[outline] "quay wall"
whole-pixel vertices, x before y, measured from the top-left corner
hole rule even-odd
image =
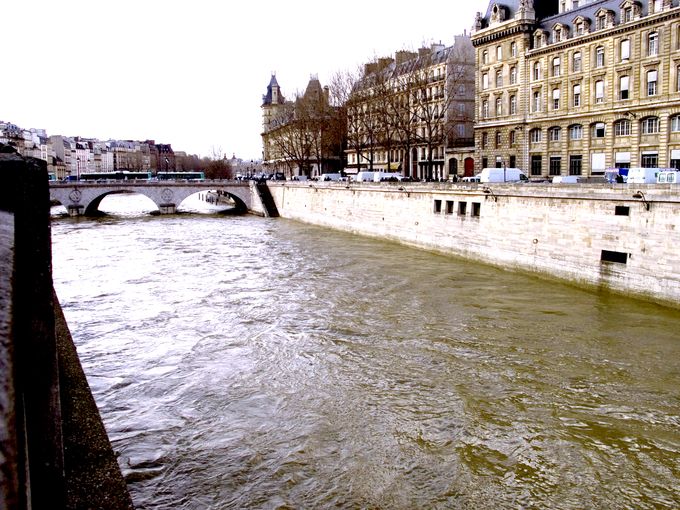
[[[400,183],[284,183],[270,182],[269,187],[281,217],[358,234],[389,240],[415,247],[555,279],[590,288],[606,289],[680,309],[680,233],[677,228],[680,217],[680,187],[671,185],[583,184],[498,184]]]

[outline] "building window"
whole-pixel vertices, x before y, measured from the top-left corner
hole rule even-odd
[[[441,213],[442,209],[442,200],[440,200],[436,199],[435,201],[434,199],[434,205],[433,212],[436,213]]]
[[[641,124],[642,130],[642,134],[655,134],[659,132],[659,122],[658,117],[649,117],[642,120]]]
[[[577,84],[573,86],[573,106],[578,108],[581,104],[581,89],[580,84]]]
[[[517,68],[514,66],[510,68],[510,84],[514,84],[513,85],[517,83]]]
[[[533,75],[533,80],[539,80],[541,77],[541,67],[539,62],[535,62],[533,65],[533,72],[532,77]]]
[[[596,30],[601,30],[605,28],[606,26],[606,17],[603,15],[596,17]]]
[[[600,80],[599,80],[595,82],[595,102],[598,103],[603,103],[604,101],[604,81]]]
[[[676,69],[676,91],[679,92],[680,92],[680,64]],[[680,38],[680,34],[678,34],[679,40]]]
[[[623,60],[628,60],[630,57],[630,41],[629,39],[625,39],[621,41],[620,46],[620,59]]]
[[[624,23],[627,23],[632,21],[633,17],[633,12],[631,7],[626,7],[623,11],[622,19]]]
[[[554,110],[558,110],[560,106],[560,89],[556,88],[557,89],[553,89],[552,93],[553,99],[553,108]]]
[[[453,214],[454,208],[454,201],[450,200],[448,200],[447,199],[446,204],[445,214]]]
[[[461,216],[466,216],[467,202],[461,201],[459,202],[458,203],[458,215]]]
[[[549,140],[552,141],[558,141],[560,140],[561,130],[559,127],[553,127],[548,130],[549,136]]]
[[[511,95],[509,99],[509,111],[511,115],[515,115],[517,112],[517,99],[515,95]]]
[[[503,70],[497,70],[495,74],[495,83],[496,87],[501,87],[503,86],[502,71]]]
[[[474,217],[479,217],[480,215],[481,207],[481,203],[477,202],[472,202],[471,205],[472,205],[471,216]]]
[[[484,90],[488,89],[489,84],[488,79],[488,73],[483,73],[482,76],[482,89]]]
[[[501,97],[497,97],[495,103],[495,109],[496,107],[495,115],[497,116],[501,116],[502,114],[502,99]]]
[[[514,155],[510,155],[509,160],[509,164],[510,168],[516,168],[516,156]]]
[[[533,99],[532,103],[533,107],[533,112],[537,112],[541,111],[541,92],[539,91],[534,91],[533,94]]]
[[[629,136],[631,133],[631,122],[625,118],[614,123],[614,135],[618,137],[619,136]]]
[[[488,141],[488,135],[485,131],[483,134],[482,132],[482,138],[481,143],[482,149],[486,149]]]
[[[671,119],[671,132],[680,132],[680,115],[677,115],[673,117]]]
[[[553,42],[556,43],[562,40],[562,29],[558,27],[554,29],[553,34]]]
[[[648,154],[643,153],[641,157],[641,167],[646,168],[654,168],[658,167],[658,153],[646,153]]]
[[[571,155],[569,158],[569,175],[582,175],[582,155]]]
[[[629,99],[629,76],[621,76],[619,82],[619,99],[624,100]]]
[[[530,140],[532,144],[541,142],[542,138],[542,133],[541,129],[537,128],[530,130]]]
[[[580,36],[584,34],[584,23],[582,22],[577,22],[575,26],[575,32],[577,36]]]
[[[659,42],[659,36],[657,32],[652,32],[648,35],[647,42],[647,56],[655,56],[658,54]]]
[[[542,173],[542,156],[540,155],[532,155],[531,158],[531,175],[534,176],[540,176]]]
[[[573,71],[576,72],[581,72],[582,68],[582,59],[581,52],[575,52],[573,55],[572,59],[572,63]]]
[[[552,75],[555,76],[560,76],[560,70],[561,62],[560,57],[555,57],[552,62]]]
[[[569,127],[569,136],[571,140],[578,140],[582,139],[582,126],[578,124]]]
[[[482,63],[484,64],[488,64],[488,51],[485,50],[482,54]]]
[[[498,130],[495,135],[495,148],[498,149],[501,145],[501,134]]]
[[[502,61],[502,46],[497,46],[496,51],[496,60],[498,61]]]
[[[516,133],[514,130],[510,130],[509,135],[509,144],[510,146],[514,146],[516,143]]]
[[[647,72],[647,96],[653,96],[657,94],[657,78],[658,74],[656,70],[651,70]]]
[[[515,42],[511,42],[510,47],[510,52],[512,57],[516,57],[517,55],[517,45]]]
[[[605,63],[605,54],[604,47],[600,46],[596,48],[596,51],[595,66],[599,68],[600,67],[604,67]]]
[[[561,173],[561,157],[557,156],[552,156],[550,157],[549,166],[549,174],[553,176],[562,174]]]
[[[605,136],[605,123],[600,122],[593,124],[593,129],[592,136],[595,138],[604,138]]]
[[[489,105],[488,100],[483,100],[482,103],[482,118],[486,119],[489,115]]]
[[[572,0],[572,9],[575,9],[579,7],[579,0]]]

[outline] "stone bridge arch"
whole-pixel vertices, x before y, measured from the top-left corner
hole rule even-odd
[[[50,185],[50,199],[59,202],[66,207],[70,215],[74,216],[83,215],[95,215],[102,200],[108,195],[126,193],[138,193],[151,199],[158,208],[161,214],[173,214],[179,205],[189,196],[199,192],[218,191],[234,200],[237,210],[247,213],[253,209],[253,189],[248,183],[218,182],[120,182],[115,183],[93,183],[87,182],[65,183],[54,183]]]

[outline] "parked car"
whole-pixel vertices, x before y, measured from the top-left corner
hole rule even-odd
[[[461,182],[480,182],[480,176],[478,173],[477,175],[471,176],[466,176],[461,178]]]

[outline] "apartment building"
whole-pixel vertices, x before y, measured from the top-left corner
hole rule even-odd
[[[397,51],[394,57],[381,58],[365,65],[363,75],[358,80],[346,104],[347,123],[346,171],[351,174],[363,170],[381,170],[395,172],[418,179],[427,180],[447,179],[453,175],[471,174],[473,169],[473,138],[475,58],[469,35],[455,36],[453,45],[449,47],[439,44],[421,48],[417,52]]]
[[[472,37],[477,61],[475,123],[476,170],[491,166],[519,167],[535,178],[563,175],[601,176],[607,168],[644,167],[680,167],[680,10],[677,0],[559,0],[534,2],[530,0],[507,0],[503,2],[490,2],[486,13],[476,16]]]

